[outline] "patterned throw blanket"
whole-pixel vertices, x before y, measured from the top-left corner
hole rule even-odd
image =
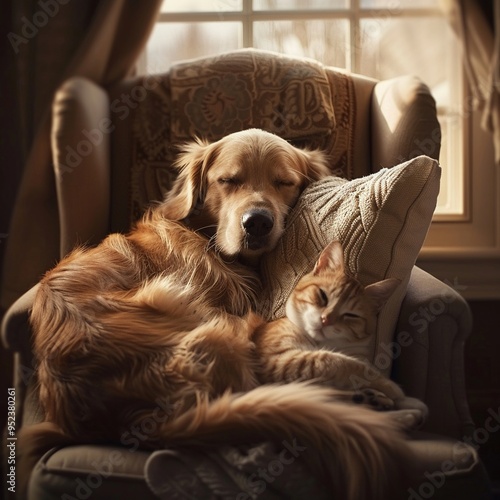
[[[153,453],[146,465],[146,480],[151,490],[160,500],[216,500],[277,500],[282,498],[301,500],[308,498],[319,500],[325,500],[330,497],[307,469],[301,464],[300,455],[308,450],[296,442],[283,441],[281,449],[268,443],[250,447],[222,447],[214,451],[183,450],[177,451],[166,450]]]
[[[335,115],[330,94],[330,86],[323,68],[317,63],[305,60],[299,64],[294,60],[282,55],[278,56],[261,51],[245,50],[202,60],[198,64],[191,62],[181,63],[173,67],[170,73],[173,107],[171,132],[173,141],[189,140],[197,134],[211,141],[217,140],[226,135],[250,127],[263,128],[289,140],[328,136],[335,131]]]

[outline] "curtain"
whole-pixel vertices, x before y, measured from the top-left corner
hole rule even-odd
[[[12,2],[16,29],[9,33],[8,40],[17,58],[18,88],[20,95],[20,127],[27,153],[23,173],[12,214],[2,270],[1,305],[6,308],[36,282],[44,272],[55,264],[59,257],[59,234],[57,201],[50,145],[51,116],[50,109],[53,93],[63,81],[72,76],[86,77],[105,87],[109,86],[131,74],[136,60],[144,46],[154,25],[162,0],[143,2],[124,0],[76,0],[72,2],[47,1],[39,2],[25,0],[24,2]],[[26,10],[18,9],[21,3]]]
[[[496,164],[500,166],[500,0],[441,0],[441,5],[447,17],[461,44],[465,69],[476,105],[482,112],[482,127],[492,133],[495,149],[495,156]]]

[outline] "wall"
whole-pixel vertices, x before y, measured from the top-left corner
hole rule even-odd
[[[495,482],[498,489],[497,493],[500,495],[500,431],[479,431],[485,427],[495,428],[488,425],[491,421],[492,414],[499,415],[500,411],[500,300],[490,301],[469,301],[474,320],[473,332],[465,346],[465,366],[467,394],[473,419],[475,423],[480,453],[488,469],[491,479]]]

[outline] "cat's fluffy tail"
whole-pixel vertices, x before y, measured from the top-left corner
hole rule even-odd
[[[305,383],[293,383],[283,386],[263,386],[242,395],[227,394],[209,403],[201,403],[195,408],[164,424],[158,437],[166,446],[188,444],[206,444],[259,442],[267,439],[294,446],[298,453],[319,476],[327,482],[333,498],[352,500],[366,500],[402,498],[401,494],[408,488],[410,480],[409,470],[412,462],[408,446],[388,413],[381,413],[339,401],[341,393],[332,389],[315,386]]]

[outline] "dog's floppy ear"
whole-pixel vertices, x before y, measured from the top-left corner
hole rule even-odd
[[[174,183],[172,189],[167,195],[161,206],[162,213],[167,218],[171,220],[181,220],[187,217],[192,211],[198,203],[203,203],[206,191],[206,174],[217,152],[216,143],[212,144],[200,139],[196,139],[196,141],[188,143],[182,148],[181,152],[174,165],[180,170],[178,177]]]
[[[303,149],[305,150],[300,150],[303,162],[304,171],[303,172],[307,185],[311,182],[319,180],[332,174],[332,173],[328,166],[325,154],[318,150],[311,150]]]

